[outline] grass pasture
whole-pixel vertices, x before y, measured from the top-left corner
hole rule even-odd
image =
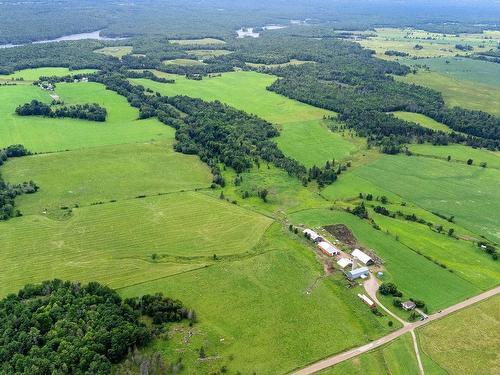
[[[419,370],[411,335],[408,333],[399,338],[381,347],[347,361],[341,363],[319,373],[322,375],[375,375],[386,374],[419,375]]]
[[[15,291],[28,282],[37,282],[54,277],[83,281],[94,280],[103,282],[114,287],[120,287],[165,276],[164,269],[192,269],[200,266],[199,262],[210,260],[213,254],[224,256],[247,253],[255,246],[266,229],[271,223],[270,219],[200,193],[185,192],[141,199],[135,199],[75,209],[72,216],[63,222],[36,215],[25,216],[0,223],[0,247],[5,250],[0,254],[1,272],[0,295]],[[152,254],[157,254],[157,261],[152,260]]]
[[[169,40],[170,43],[182,45],[212,45],[225,44],[226,42],[222,40],[213,38],[202,38],[198,39],[175,39]]]
[[[416,154],[438,158],[446,160],[449,155],[452,161],[457,161],[462,163],[466,163],[468,159],[473,159],[473,165],[479,166],[481,162],[486,162],[488,168],[493,168],[500,169],[500,152],[496,152],[483,149],[475,149],[467,146],[459,145],[435,146],[428,144],[414,144],[409,146],[409,149]]]
[[[421,114],[409,112],[397,111],[399,112],[391,112],[394,116],[402,120],[416,123],[426,128],[438,131],[442,131],[446,133],[450,133],[452,131],[449,127],[426,116]]]
[[[500,309],[500,297],[496,296],[425,326],[417,331],[421,349],[424,355],[428,357],[442,369],[445,374],[495,374],[500,366],[500,357],[499,353],[500,339],[498,333],[500,329],[500,318],[498,313]]]
[[[200,61],[191,59],[182,59],[178,58],[180,59],[166,60],[162,62],[162,63],[166,65],[178,65],[189,66],[204,65],[204,63]]]
[[[118,58],[122,58],[122,57],[131,53],[134,47],[130,46],[117,46],[115,47],[107,47],[95,50],[93,52],[98,53]]]
[[[313,61],[308,61],[293,59],[292,58],[289,62],[278,64],[271,64],[253,63],[247,62],[246,65],[247,65],[254,68],[276,68],[290,66],[297,65],[301,65],[307,63],[316,63]]]
[[[412,74],[402,77],[395,78],[407,83],[415,84],[427,87],[441,92],[445,101],[446,105],[450,107],[457,106],[468,109],[484,111],[500,117],[500,89],[498,86],[483,84],[462,79],[457,79],[440,73],[419,71],[417,74]]]
[[[199,98],[209,101],[219,100],[234,107],[256,115],[271,122],[280,124],[322,119],[324,115],[332,115],[332,112],[301,103],[269,91],[265,89],[276,80],[275,76],[254,72],[239,71],[223,74],[219,77],[205,78],[201,81],[189,80],[182,76],[175,76],[176,84],[165,84],[145,79],[136,79],[132,81],[167,96],[180,95],[185,95]]]
[[[265,374],[286,373],[297,367],[354,346],[384,334],[388,329],[386,320],[375,317],[357,298],[354,293],[334,278],[322,279],[315,283],[322,273],[322,267],[316,260],[313,252],[306,248],[290,234],[284,232],[278,224],[273,224],[266,233],[256,249],[258,255],[229,263],[221,262],[207,268],[164,279],[122,289],[121,294],[125,297],[160,291],[167,295],[179,298],[188,306],[195,306],[200,320],[195,329],[203,335],[201,340],[194,337],[189,341],[204,342],[207,356],[221,358],[210,361],[199,361],[198,356],[199,346],[182,343],[179,348],[160,343],[155,347],[176,357],[183,352],[183,361],[192,373],[211,373],[225,365],[229,373],[252,373]],[[316,285],[310,293],[305,293],[312,285]]]
[[[58,84],[55,92],[68,104],[87,103],[98,103],[107,109],[108,115],[106,122],[102,123],[65,118],[55,119],[31,116],[23,117],[15,115],[15,107],[35,99],[45,102],[52,100],[47,92],[30,85],[6,86],[0,88],[0,116],[3,120],[0,124],[0,148],[13,144],[23,144],[33,152],[46,152],[136,142],[141,142],[159,139],[172,139],[175,132],[155,119],[138,120],[138,110],[129,106],[126,99],[96,83]]]
[[[106,202],[133,198],[139,195],[154,195],[184,190],[209,187],[212,180],[210,169],[195,156],[187,156],[173,151],[172,140],[160,142],[129,144],[88,148],[66,152],[43,154],[22,158],[12,159],[2,167],[2,174],[6,180],[12,183],[34,180],[41,187],[37,194],[20,196],[15,202],[24,214],[42,214],[45,210],[47,215],[58,217],[61,212],[60,207],[86,206],[98,202]]]
[[[204,59],[221,56],[225,55],[230,54],[233,52],[229,50],[217,49],[196,49],[194,50],[186,50],[186,52],[190,54],[195,56],[200,59]]]
[[[38,80],[42,76],[64,76],[69,75],[91,73],[93,73],[97,70],[89,69],[71,70],[67,68],[55,67],[47,67],[45,68],[36,68],[30,69],[20,70],[8,75],[0,75],[0,81],[5,80],[17,80],[22,79],[25,81],[34,81]]]
[[[384,280],[396,283],[405,296],[424,300],[431,312],[451,305],[480,292],[478,287],[454,274],[438,266],[396,240],[393,236],[374,230],[368,222],[362,220],[351,214],[345,212],[325,209],[318,209],[314,210],[305,210],[289,215],[294,224],[303,224],[314,227],[336,224],[344,224],[348,226],[360,243],[373,250],[383,259],[385,271]],[[441,285],[437,289],[436,285]]]

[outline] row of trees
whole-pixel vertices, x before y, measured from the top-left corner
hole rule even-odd
[[[112,364],[120,361],[135,347],[143,346],[150,342],[158,329],[144,324],[142,320],[144,316],[152,317],[154,325],[186,319],[191,314],[180,302],[158,295],[149,295],[136,299],[130,299],[123,301],[115,291],[96,282],[92,282],[86,285],[58,280],[53,280],[34,285],[27,285],[16,294],[12,294],[0,301],[0,373],[11,374],[107,374],[111,373]]]
[[[50,105],[44,103],[37,100],[30,101],[32,102],[21,105],[16,108],[16,114],[20,116],[42,116],[54,118],[62,118],[64,117],[82,119],[91,121],[104,122],[106,119],[107,113],[106,109],[95,103],[93,104],[87,104],[79,105],[81,104],[66,106],[58,106],[54,108]]]

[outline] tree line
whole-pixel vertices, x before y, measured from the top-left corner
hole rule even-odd
[[[107,113],[106,109],[95,103],[91,104],[81,104],[66,106],[58,106],[54,109],[51,105],[33,99],[30,103],[26,103],[17,107],[15,111],[18,116],[41,116],[55,118],[72,118],[100,122],[104,122],[106,119]]]

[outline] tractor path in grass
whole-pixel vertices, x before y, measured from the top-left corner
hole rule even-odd
[[[432,321],[440,319],[448,315],[494,296],[500,293],[500,286],[497,287],[449,307],[442,310],[434,314],[430,315],[428,319],[408,324],[402,328],[372,342],[367,344],[327,358],[292,373],[294,375],[306,375],[315,373],[362,354],[370,351],[374,349],[390,342],[406,333],[411,332],[415,329]]]

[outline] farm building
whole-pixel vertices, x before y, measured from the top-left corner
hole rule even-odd
[[[402,308],[407,311],[413,310],[416,306],[416,304],[412,301],[408,301],[401,303]]]
[[[318,248],[325,254],[329,256],[333,256],[334,255],[339,254],[340,251],[334,246],[327,242],[323,241],[318,243]]]
[[[352,256],[359,260],[361,262],[365,265],[369,265],[373,264],[373,259],[359,249],[356,249],[352,252]]]
[[[370,299],[365,295],[363,294],[358,294],[358,297],[367,305],[371,308],[375,308],[376,306],[376,304]]]
[[[337,260],[337,264],[343,269],[350,265],[352,265],[352,261],[346,258],[341,258],[338,262]]]
[[[310,229],[305,229],[303,232],[305,236],[309,238],[313,241],[316,242],[320,242],[323,240],[321,236],[317,233],[314,231]]]
[[[351,280],[354,280],[361,277],[361,278],[365,278],[368,276],[369,270],[367,267],[360,267],[346,273],[347,277]]]

